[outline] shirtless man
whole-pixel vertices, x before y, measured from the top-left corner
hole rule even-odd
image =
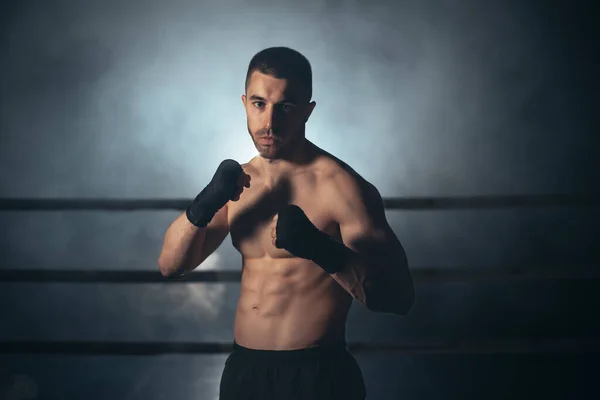
[[[164,276],[178,276],[194,269],[216,250],[230,232],[233,244],[243,257],[241,291],[234,322],[234,350],[226,362],[221,381],[220,399],[286,400],[301,399],[364,399],[366,395],[362,374],[355,360],[345,349],[345,320],[354,298],[370,310],[405,315],[414,303],[414,289],[404,250],[387,222],[381,197],[377,190],[348,166],[312,143],[305,138],[305,126],[315,106],[312,96],[312,72],[308,60],[294,49],[275,47],[258,52],[250,62],[246,78],[246,94],[241,97],[247,116],[248,131],[259,154],[242,166],[232,160],[222,161],[211,181],[184,213],[175,220],[167,231],[159,261],[160,270]]]

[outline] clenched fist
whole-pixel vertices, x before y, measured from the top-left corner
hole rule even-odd
[[[301,208],[295,205],[288,205],[274,217],[271,227],[271,232],[272,242],[275,247],[289,251],[292,255],[311,260],[314,253],[315,247],[315,241],[320,239],[324,234],[315,227],[305,214]]]
[[[327,234],[321,231],[310,221],[301,208],[295,205],[288,205],[274,217],[271,226],[271,232],[272,242],[275,247],[284,249],[291,253],[292,255],[312,261],[330,274],[336,273],[343,269],[348,261],[354,256],[354,252],[343,244],[334,240]]]

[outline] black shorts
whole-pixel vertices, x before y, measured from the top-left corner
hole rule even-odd
[[[234,342],[234,349],[226,361],[220,385],[220,400],[363,400],[367,396],[361,371],[355,359],[347,350],[345,345],[281,351],[247,349]]]

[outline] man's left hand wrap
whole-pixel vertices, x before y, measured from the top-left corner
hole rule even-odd
[[[331,274],[338,272],[345,267],[353,252],[343,244],[333,240],[330,236],[316,228],[304,213],[302,209],[295,205],[289,205],[279,212],[276,227],[276,247],[284,249],[290,252],[294,256],[307,259],[313,261],[327,272]]]

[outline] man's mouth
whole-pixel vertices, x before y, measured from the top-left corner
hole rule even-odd
[[[273,144],[276,140],[274,137],[270,136],[271,137],[259,137],[257,141],[261,144],[265,145],[269,144]]]

